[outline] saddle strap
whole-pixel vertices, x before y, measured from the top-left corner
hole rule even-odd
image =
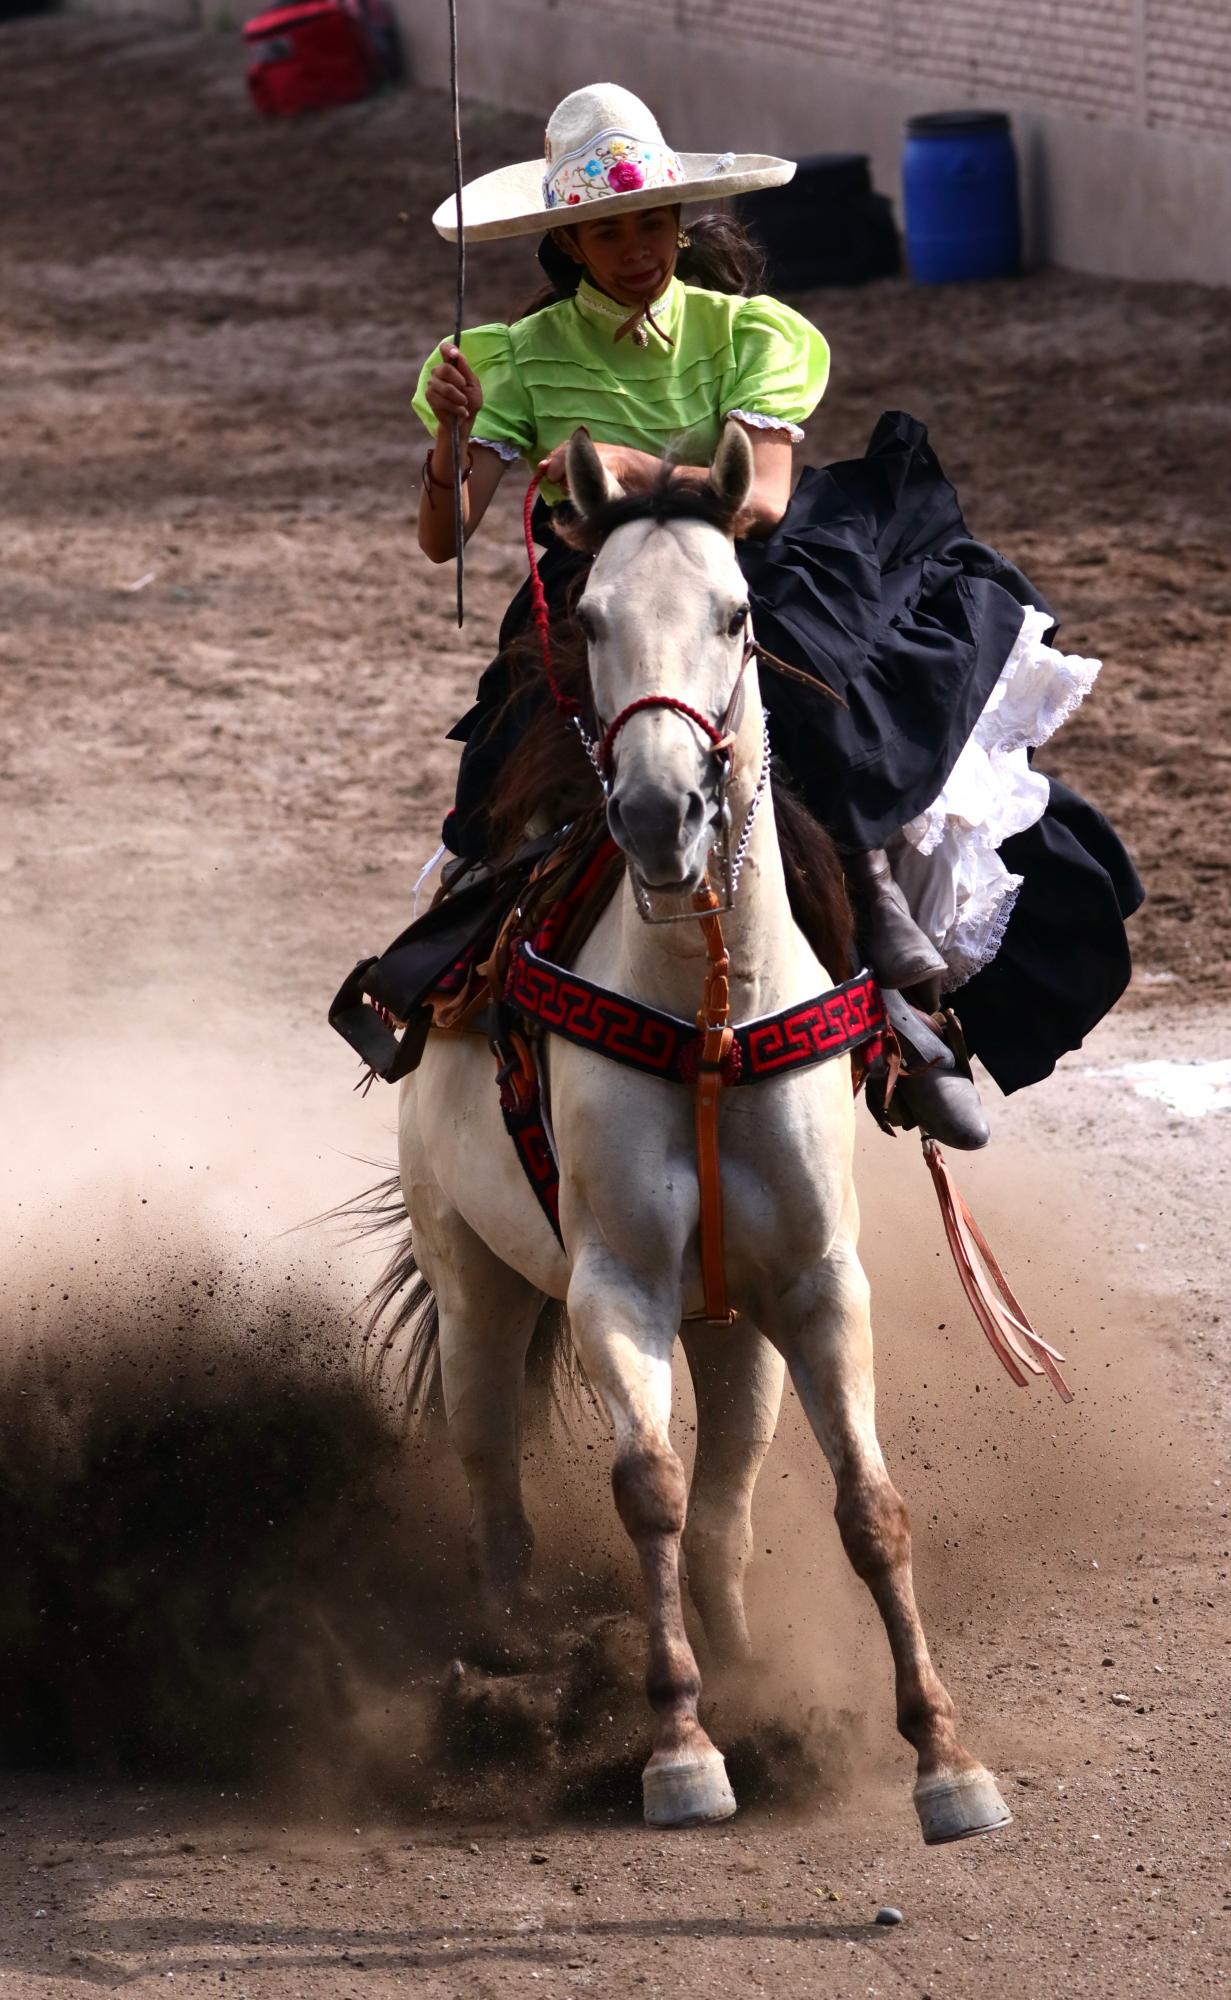
[[[504,990],[505,1009],[553,1035],[645,1073],[692,1087],[699,1198],[699,1244],[705,1321],[727,1323],[732,1319],[726,1280],[718,1113],[723,1089],[783,1076],[861,1049],[873,1060],[884,1051],[886,1020],[880,990],[867,972],[799,1005],[735,1028],[730,1021],[730,968],[714,891],[708,882],[692,899],[710,959],[702,1002],[694,1024],[592,983],[543,956],[544,947],[556,943],[548,925],[512,946]],[[536,1127],[534,1160],[527,1159],[524,1115],[511,1119],[508,1106],[505,1118],[537,1195],[558,1234],[558,1216],[543,1199]]]

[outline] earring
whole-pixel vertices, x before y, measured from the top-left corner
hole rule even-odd
[[[681,250],[691,247],[692,239],[687,230],[681,227],[678,232],[677,237],[677,248]]]

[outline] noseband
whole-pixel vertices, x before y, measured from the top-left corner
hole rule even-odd
[[[746,637],[742,662],[726,709],[718,724],[714,724],[700,711],[680,698],[666,694],[651,694],[638,698],[626,706],[606,728],[596,748],[595,765],[608,786],[613,774],[613,754],[615,741],[620,731],[635,714],[654,709],[664,709],[681,715],[693,724],[708,741],[710,754],[719,758],[725,768],[722,781],[728,780],[733,768],[734,734],[742,714],[745,670],[755,650],[749,633]]]
[[[705,889],[713,898],[710,915],[729,911],[733,906],[753,827],[770,777],[770,747],[767,717],[763,717],[761,761],[756,784],[735,845],[730,844],[731,817],[728,788],[735,769],[734,742],[744,707],[744,674],[757,649],[750,630],[746,630],[742,662],[724,712],[717,725],[685,700],[668,694],[650,694],[633,701],[609,723],[597,745],[591,741],[578,719],[577,726],[606,796],[610,793],[614,770],[614,745],[619,732],[634,715],[657,708],[678,714],[693,724],[706,741],[707,754],[717,760],[714,796],[718,832],[709,852],[719,861],[722,892],[719,898],[709,888],[709,869],[707,861]],[[656,911],[647,893],[630,868],[629,877],[640,914],[647,923],[661,923],[697,920],[697,908],[666,914]]]

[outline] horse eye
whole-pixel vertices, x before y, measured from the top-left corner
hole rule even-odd
[[[743,629],[749,614],[749,604],[744,604],[733,613],[727,627],[728,636],[737,637]]]

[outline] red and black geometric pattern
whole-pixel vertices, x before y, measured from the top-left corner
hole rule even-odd
[[[511,955],[504,997],[506,1004],[562,1038],[591,1048],[629,1066],[670,1080],[684,1081],[680,1063],[684,1047],[698,1039],[695,1026],[596,985],[540,957],[528,940],[521,940]]]
[[[530,1185],[555,1235],[560,1238],[558,1173],[543,1115],[538,1069],[527,1037],[518,1034],[516,1023],[557,1036],[645,1074],[687,1086],[696,1081],[704,1041],[695,1024],[597,985],[560,965],[549,954],[561,948],[575,913],[597,889],[616,850],[606,838],[565,893],[550,905],[532,938],[520,938],[509,954],[497,1047],[503,1057],[500,1098],[504,1121]],[[756,1084],[861,1051],[854,1080],[857,1086],[866,1067],[880,1058],[887,1020],[879,988],[866,971],[844,983],[774,1015],[742,1024],[734,1030],[734,1044],[721,1069],[724,1086]]]
[[[522,939],[511,954],[504,998],[506,1005],[554,1035],[642,1072],[685,1085],[695,1080],[702,1038],[694,1024],[599,986],[541,956],[532,943]],[[877,982],[867,972],[779,1013],[735,1027],[735,1046],[724,1068],[724,1082],[730,1086],[749,1085],[811,1067],[880,1040],[887,1022]]]
[[[827,1060],[882,1037],[887,1020],[879,988],[870,974],[864,973],[822,995],[780,1013],[736,1029],[736,1037],[744,1058],[738,1082],[748,1084]]]
[[[528,1181],[557,1239],[561,1240],[559,1220],[559,1174],[542,1116],[540,1101],[537,1092],[532,1101],[524,1105],[506,1103],[502,1094],[501,1107],[504,1122]]]

